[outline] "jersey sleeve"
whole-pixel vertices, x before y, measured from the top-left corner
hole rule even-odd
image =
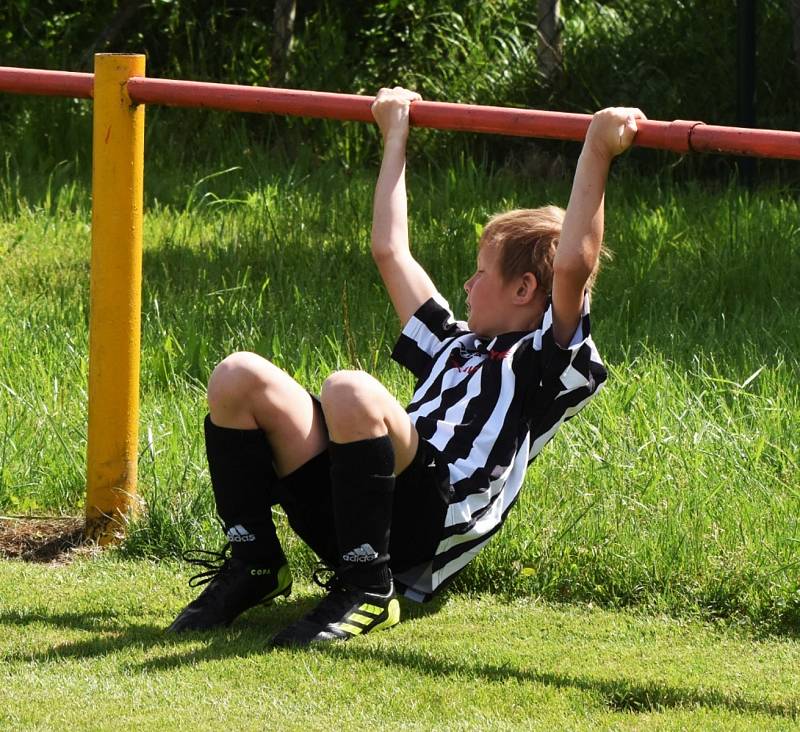
[[[591,399],[607,378],[607,372],[592,338],[589,310],[589,299],[587,294],[584,298],[581,320],[567,348],[560,346],[554,339],[552,325],[552,303],[548,302],[541,328],[541,338],[534,339],[534,348],[539,347],[540,353],[539,383],[529,391],[525,406],[525,411],[535,431],[534,441],[539,434],[553,434],[559,425],[576,414]]]
[[[455,338],[469,332],[465,323],[461,321],[456,321],[448,302],[438,293],[423,304],[408,321],[402,331],[393,349],[392,358],[400,364],[408,369],[419,379],[425,378],[437,355]]]

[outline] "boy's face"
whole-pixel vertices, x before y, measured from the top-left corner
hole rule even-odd
[[[509,321],[513,319],[513,306],[511,301],[515,288],[515,283],[504,281],[499,269],[499,251],[495,246],[481,246],[477,259],[477,271],[465,282],[464,287],[467,294],[468,320],[468,328],[479,336],[492,337],[510,330]]]

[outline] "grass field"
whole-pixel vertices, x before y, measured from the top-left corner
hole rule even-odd
[[[593,333],[612,375],[605,392],[550,445],[529,472],[527,490],[502,533],[459,580],[455,591],[534,600],[591,602],[607,608],[633,606],[678,617],[725,618],[754,623],[761,631],[794,632],[800,627],[798,419],[800,410],[796,284],[800,278],[800,229],[796,194],[773,189],[749,196],[734,188],[677,187],[664,180],[614,177],[608,199],[607,242],[616,255],[601,274],[593,304]],[[253,350],[272,359],[314,390],[333,368],[362,367],[381,379],[402,399],[410,395],[413,381],[387,358],[398,327],[368,254],[373,171],[269,164],[250,155],[231,160],[232,170],[179,181],[174,171],[152,172],[145,230],[140,488],[143,510],[121,551],[129,557],[174,558],[188,545],[218,545],[201,437],[205,380],[217,361],[233,350]],[[31,185],[9,163],[0,181],[0,510],[13,515],[80,513],[84,488],[90,198],[64,164],[27,197]],[[509,206],[567,202],[568,182],[538,183],[505,171],[489,175],[471,164],[414,171],[410,185],[413,249],[457,310],[464,304],[461,284],[473,270],[477,233],[489,214]],[[287,538],[296,566],[307,567],[311,557]]]
[[[335,647],[303,651],[267,651],[269,635],[310,607],[316,596],[306,587],[271,610],[256,608],[224,632],[170,637],[162,630],[191,595],[176,564],[104,557],[56,567],[8,560],[0,563],[0,728],[12,730],[177,730],[264,729],[315,730],[341,729],[494,730],[795,730],[800,710],[800,644],[796,639],[752,636],[727,624],[713,625],[627,611],[610,611],[588,606],[553,606],[525,597],[506,602],[494,595],[451,593],[423,615],[418,606],[407,606],[406,620],[393,629]]]

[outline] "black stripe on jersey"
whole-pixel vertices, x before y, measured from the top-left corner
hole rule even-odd
[[[471,495],[481,493],[489,490],[488,485],[490,481],[489,474],[485,469],[482,468],[477,470],[471,475],[452,484],[452,494],[451,503],[459,503]]]
[[[564,372],[569,366],[573,355],[572,352],[559,349],[554,344],[552,348],[556,353],[548,349],[546,350],[543,342],[543,352],[539,394],[539,398],[547,402],[553,400],[564,388],[561,378]],[[553,335],[548,331],[551,341]]]
[[[452,313],[448,311],[439,303],[434,298],[430,298],[422,305],[414,315],[414,317],[425,325],[429,331],[442,341],[465,334],[465,333],[470,332],[459,326]]]
[[[506,409],[494,426],[495,437],[494,442],[488,452],[482,457],[483,471],[484,475],[491,475],[495,468],[500,466],[504,469],[512,463],[515,454],[528,431],[527,423],[523,420],[522,414],[521,396],[516,390]],[[472,433],[470,445],[485,431],[490,422],[496,402],[499,397],[502,384],[499,384],[494,400],[481,412],[477,412],[478,419],[470,425]],[[509,373],[504,372],[504,379],[511,379],[516,378]]]
[[[483,462],[483,467],[475,471],[472,475],[453,484],[453,497],[452,502],[459,502],[465,499],[470,495],[488,490],[488,483],[492,480],[491,476],[494,470],[500,465],[505,470],[513,461],[516,453],[528,433],[525,427],[517,435],[516,439],[512,439],[510,433],[521,428],[515,419],[507,419],[495,440],[494,444]],[[508,414],[517,414],[513,407]]]
[[[391,355],[393,359],[408,369],[415,376],[419,379],[424,379],[429,373],[432,362],[431,357],[422,349],[417,344],[414,340],[401,333]]]
[[[596,391],[597,387],[607,379],[607,372],[602,364],[591,360],[592,356],[591,350],[588,346],[584,345],[575,356],[572,363],[572,367],[578,371],[589,380],[588,388],[592,392]]]
[[[442,384],[447,370],[443,370],[433,380],[426,391],[416,400],[407,406],[406,411],[411,414],[422,405],[426,404],[430,401],[437,398],[442,394]],[[417,429],[420,430],[420,423],[425,422],[434,426],[434,432],[423,435],[426,439],[432,437],[435,431],[436,424],[436,420],[430,417],[436,412],[417,419]],[[461,383],[466,382],[466,377]],[[453,391],[452,387],[449,391]],[[443,398],[442,403],[445,403]]]
[[[422,377],[418,379],[415,389],[415,397],[417,392],[428,378],[432,369],[443,357],[449,360],[451,352],[455,350],[457,339],[448,341],[441,347],[436,352],[433,356],[425,356],[430,360]],[[446,360],[445,365],[423,395],[413,401],[406,407],[406,411],[411,412],[415,410],[420,404],[436,398],[440,394],[441,388],[445,373],[449,371]]]

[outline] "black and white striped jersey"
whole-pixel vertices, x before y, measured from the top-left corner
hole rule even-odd
[[[539,329],[503,334],[490,339],[476,337],[464,322],[456,321],[447,302],[439,294],[425,302],[405,326],[391,356],[414,374],[418,381],[407,411],[420,436],[432,449],[438,471],[451,488],[443,535],[432,561],[395,575],[398,586],[412,599],[425,600],[474,558],[501,527],[523,484],[526,468],[563,423],[585,406],[608,376],[590,334],[589,301],[585,296],[581,322],[568,348],[560,348],[552,336],[552,306],[549,301]]]

